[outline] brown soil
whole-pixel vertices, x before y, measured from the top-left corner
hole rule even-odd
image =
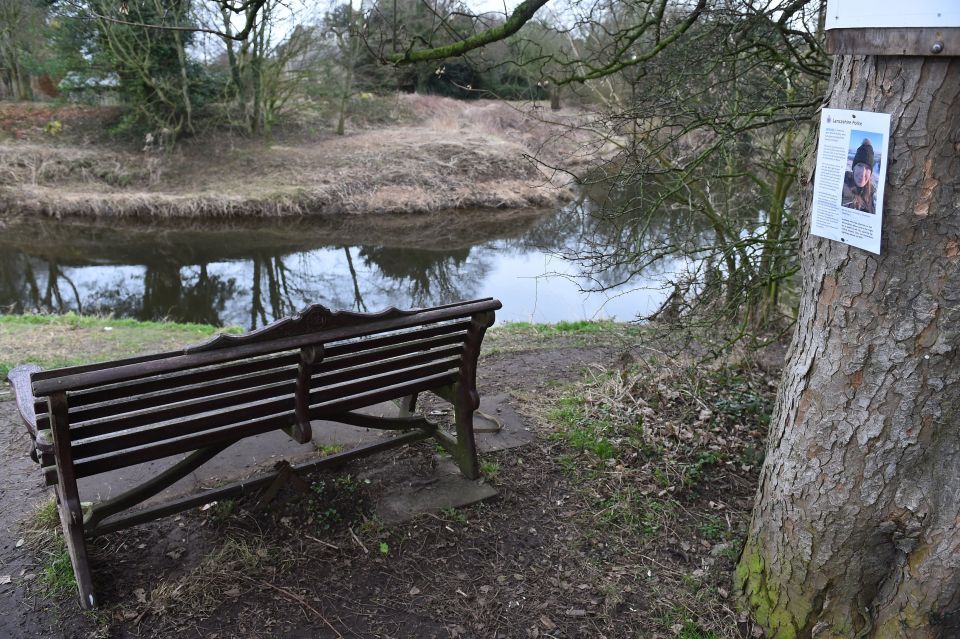
[[[573,110],[549,115],[556,123],[544,122],[539,112],[496,101],[463,102],[430,96],[402,96],[398,100],[407,116],[400,124],[355,130],[343,137],[298,127],[296,133],[279,131],[269,139],[253,140],[222,132],[208,132],[165,152],[149,144],[134,149],[115,146],[91,135],[92,124],[117,117],[115,110],[43,107],[0,103],[0,211],[30,215],[65,216],[207,217],[286,216],[357,213],[405,213],[467,208],[553,207],[571,196],[565,177],[544,171],[529,157],[536,156],[553,166],[563,157],[568,165],[578,162],[577,150],[586,147],[585,133],[569,128],[583,117]]]
[[[327,487],[318,501],[290,494],[267,511],[255,512],[250,502],[238,502],[233,509],[194,511],[104,537],[91,543],[95,577],[103,607],[92,614],[79,611],[74,590],[52,591],[42,577],[51,552],[50,533],[34,533],[34,506],[47,498],[36,469],[26,456],[27,441],[10,401],[0,403],[0,449],[6,469],[0,482],[0,577],[11,582],[0,586],[0,637],[167,637],[186,638],[271,637],[675,637],[701,638],[738,637],[744,632],[732,601],[731,573],[755,488],[756,470],[734,462],[708,467],[709,474],[691,487],[638,492],[638,511],[668,504],[673,514],[649,530],[605,517],[610,476],[628,477],[636,469],[592,463],[556,435],[556,427],[541,416],[560,388],[582,379],[586,365],[624,360],[614,348],[572,347],[494,354],[482,359],[480,387],[485,396],[506,392],[537,435],[531,445],[484,456],[500,497],[459,511],[424,516],[389,527],[365,517],[372,497],[362,482],[336,484],[337,478],[397,464],[410,468],[410,486],[437,461],[434,449],[427,445],[373,457],[332,476],[311,478]]]

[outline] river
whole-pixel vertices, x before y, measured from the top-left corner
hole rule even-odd
[[[619,281],[620,272],[600,272],[586,278],[579,265],[560,256],[588,250],[596,241],[596,227],[582,201],[554,211],[451,211],[421,215],[253,221],[217,221],[164,224],[117,220],[78,222],[12,220],[0,232],[0,309],[6,312],[77,313],[154,320],[164,319],[256,328],[316,302],[335,309],[375,311],[391,306],[403,308],[429,306],[464,299],[493,296],[504,302],[499,320],[543,322],[590,319],[632,320],[656,310],[666,295],[663,284],[672,275],[662,267],[633,276],[629,282],[603,291],[583,291]]]

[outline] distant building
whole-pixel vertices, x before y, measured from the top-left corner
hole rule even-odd
[[[75,72],[70,72],[60,81],[58,88],[61,94],[71,101],[103,106],[114,106],[120,104],[119,89],[120,83],[118,74],[110,73],[98,75]]]

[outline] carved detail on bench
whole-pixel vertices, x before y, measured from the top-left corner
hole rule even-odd
[[[322,330],[345,327],[368,322],[401,318],[416,314],[420,309],[402,310],[392,307],[376,313],[360,313],[349,311],[334,311],[320,304],[314,304],[294,316],[273,322],[261,328],[242,335],[219,334],[207,341],[184,349],[184,354],[191,354],[231,347],[270,341],[282,338],[297,337]]]

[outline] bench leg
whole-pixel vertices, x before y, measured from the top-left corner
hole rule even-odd
[[[473,417],[477,403],[467,390],[458,384],[454,390],[455,398],[454,405],[455,421],[457,440],[454,458],[464,476],[470,479],[477,479],[480,475],[473,429]]]
[[[84,533],[83,516],[75,484],[72,490],[63,490],[58,482],[57,489],[57,500],[65,541],[70,558],[79,593],[81,606],[85,609],[95,608],[97,604],[88,557]]]
[[[84,521],[70,445],[68,418],[68,406],[65,392],[57,392],[48,399],[48,410],[52,422],[53,446],[57,462],[58,481],[56,487],[58,509],[66,543],[79,593],[82,608],[91,609],[97,606],[84,535]]]
[[[399,405],[398,417],[403,418],[412,417],[416,408],[416,403],[419,394],[416,393],[400,398]]]
[[[454,408],[456,437],[452,437],[439,429],[434,433],[434,437],[437,441],[455,461],[465,477],[469,479],[476,479],[480,477],[473,427],[473,415],[479,406],[479,398],[475,391],[472,392],[459,383],[451,385],[433,389],[433,393],[452,404]]]

